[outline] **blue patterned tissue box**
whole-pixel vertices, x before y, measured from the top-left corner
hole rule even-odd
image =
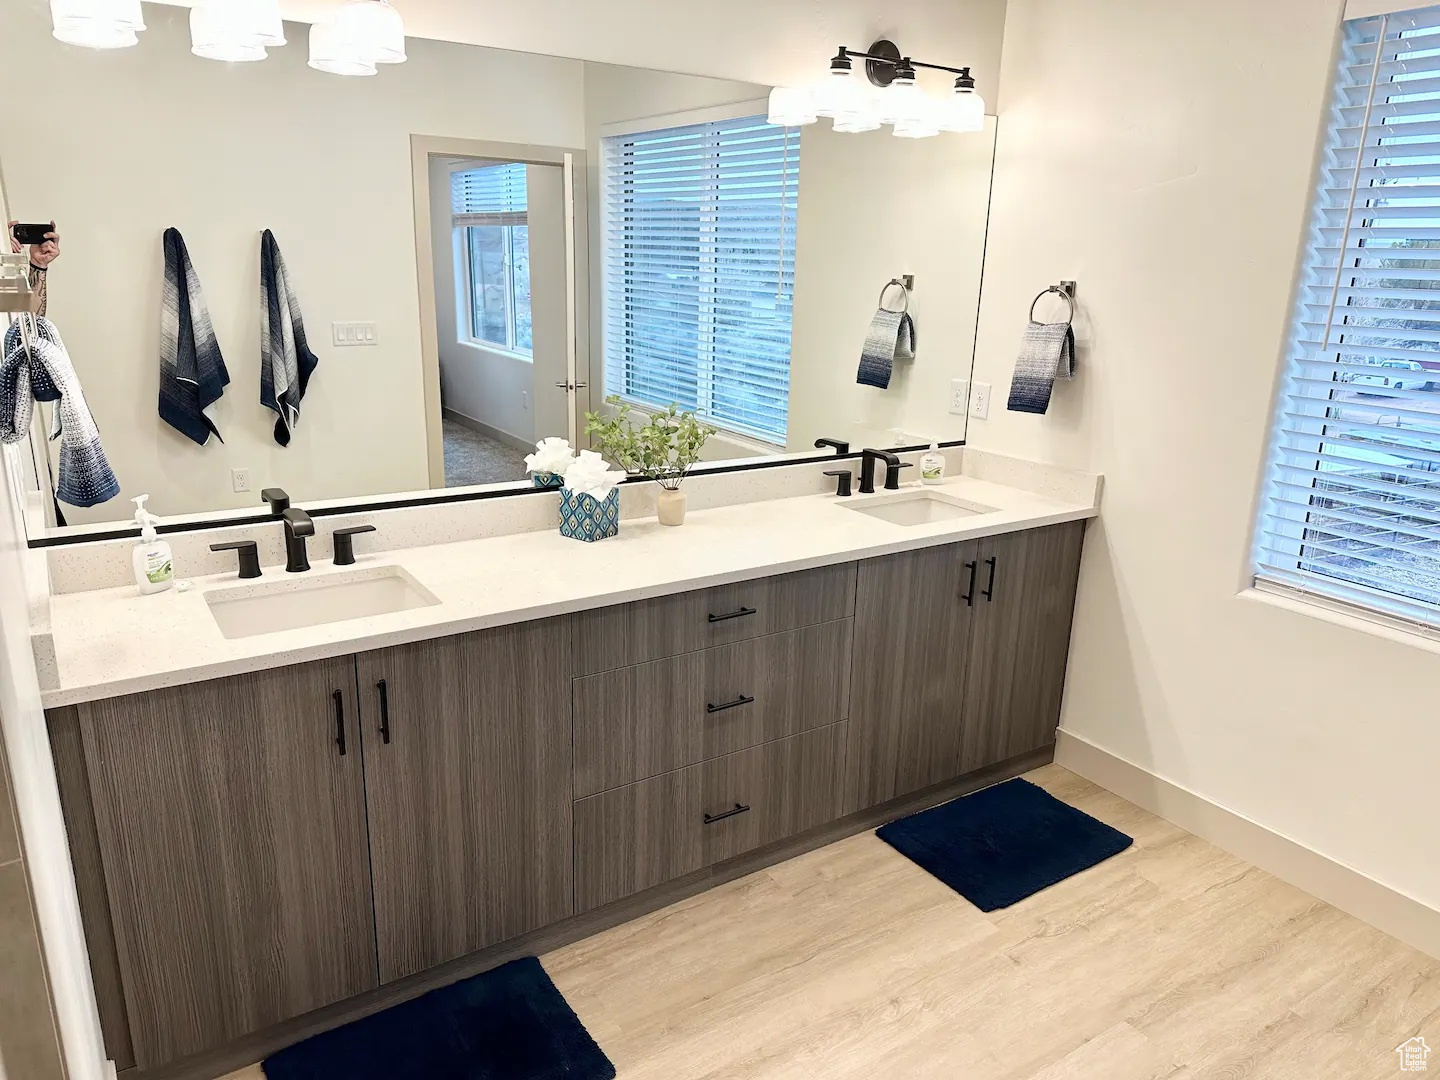
[[[532,473],[532,483],[534,487],[544,489],[555,489],[563,486],[564,478],[562,474],[556,473]]]
[[[618,488],[612,490],[604,500],[598,500],[592,496],[562,488],[560,492],[560,532],[564,536],[588,542],[592,542],[617,535],[620,509]]]

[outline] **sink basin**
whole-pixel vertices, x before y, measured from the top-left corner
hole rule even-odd
[[[291,576],[276,582],[210,590],[203,595],[224,638],[233,639],[397,612],[438,604],[439,600],[399,566],[382,566],[352,572],[314,576]]]
[[[963,500],[947,494],[925,490],[913,490],[845,504],[846,508],[862,514],[903,526],[914,526],[975,516],[996,512],[996,508]]]

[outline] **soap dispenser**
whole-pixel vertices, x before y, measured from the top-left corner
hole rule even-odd
[[[926,484],[939,484],[944,481],[945,459],[938,446],[938,442],[932,442],[930,449],[922,456],[920,464],[922,482]]]
[[[167,542],[159,539],[155,527],[159,519],[144,507],[149,494],[143,494],[131,500],[136,504],[134,520],[142,528],[141,539],[133,550],[132,561],[137,588],[141,594],[157,593],[171,588],[174,583],[173,554],[171,547]]]

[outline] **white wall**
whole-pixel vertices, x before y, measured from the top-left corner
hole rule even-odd
[[[1440,824],[1433,792],[1440,737],[1435,721],[1440,655],[1237,596],[1248,579],[1248,549],[1274,389],[1291,307],[1291,283],[1306,220],[1314,153],[1325,106],[1340,0],[1224,0],[1203,4],[1158,4],[1148,0],[1012,0],[1005,40],[1002,116],[976,375],[996,384],[990,421],[970,423],[972,445],[1103,472],[1106,484],[1101,520],[1087,538],[1062,724],[1071,732],[1429,904],[1440,908]],[[1027,307],[1036,291],[1061,278],[1077,279],[1083,317],[1078,381],[1059,388],[1048,417],[1007,414],[1002,407]]]
[[[151,4],[139,47],[110,54],[69,48],[52,40],[44,5],[8,5],[0,15],[0,35],[8,44],[7,76],[18,85],[44,86],[44,108],[4,110],[0,123],[11,202],[20,218],[59,221],[64,249],[51,274],[50,313],[66,339],[123,488],[120,500],[69,515],[72,523],[123,516],[128,497],[150,489],[157,513],[254,505],[265,484],[281,484],[298,500],[428,487],[410,166],[410,133],[577,146],[583,136],[580,63],[428,41],[412,41],[411,61],[366,80],[330,77],[305,67],[305,27],[290,25],[291,44],[258,65],[223,65],[190,56],[184,11]],[[233,382],[217,407],[224,442],[198,447],[159,421],[157,413],[159,299],[162,280],[161,232],[170,224],[181,229],[199,274]],[[272,439],[273,414],[259,406],[258,234],[274,229],[298,291],[312,345],[320,358],[291,447],[279,448]],[[334,349],[330,344],[331,321],[368,319],[378,323],[379,347]],[[252,470],[252,492],[232,493],[231,467]]]
[[[949,414],[951,380],[970,378],[983,263],[996,121],[989,117],[985,132],[917,140],[896,139],[888,129],[862,134],[835,133],[826,120],[802,129],[789,430],[789,449],[809,450],[818,436],[839,438],[858,446],[886,446],[965,437],[966,416]],[[916,276],[910,311],[916,325],[916,360],[896,363],[890,386],[884,390],[856,383],[859,357],[884,284],[907,273]],[[899,289],[891,289],[886,299],[891,308],[899,305]]]

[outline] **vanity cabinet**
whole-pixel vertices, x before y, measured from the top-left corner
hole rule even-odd
[[[847,809],[856,812],[1051,744],[1058,724],[1084,523],[1075,522],[883,557],[859,564],[850,740],[846,777]]]
[[[79,705],[78,719],[135,1062],[141,1066],[161,1064],[377,986],[363,771],[353,663],[343,658]]]
[[[569,626],[561,620],[545,620],[367,653],[357,658],[364,728],[365,776],[380,982],[388,982],[561,919],[572,913],[573,891]]]

